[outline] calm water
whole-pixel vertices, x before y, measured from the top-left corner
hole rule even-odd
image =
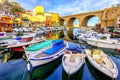
[[[62,66],[62,64],[60,64],[52,74],[45,79],[47,80],[112,80],[112,79],[106,76],[100,72],[98,71],[90,65],[88,61],[87,61],[79,71],[73,75],[70,76],[66,74]],[[120,67],[120,60],[119,62],[120,59],[116,58],[111,56],[111,57],[116,64],[119,70],[120,71],[119,65]],[[117,79],[114,80],[120,80],[120,74],[119,74]]]
[[[61,65],[61,61],[62,57],[61,57],[56,60],[52,62],[37,68],[32,71],[31,75],[31,79],[34,80],[112,80],[112,79],[106,76],[97,70],[91,65],[87,59],[85,59],[86,62],[85,63],[80,70],[76,73],[70,76],[71,75],[67,75],[63,68],[62,63]],[[120,64],[120,55],[118,54],[111,53],[107,53],[108,51],[105,52],[109,55],[110,55],[110,56],[112,59],[116,64],[118,68],[119,72],[120,72],[120,66],[119,68]],[[120,80],[120,74],[119,74],[117,78],[114,80]]]
[[[43,66],[36,68],[38,69],[33,70],[32,77],[33,75],[32,79],[41,80],[113,80],[94,68],[85,57],[85,61],[86,61],[85,63],[80,70],[76,73],[72,75],[71,76],[66,74],[66,72],[65,72],[61,63],[62,59],[62,58],[62,57],[58,59],[60,60],[57,60]],[[119,72],[120,73],[120,66],[119,68],[120,64],[120,54],[115,54],[115,53],[108,50],[104,51],[104,52],[109,55],[116,64],[118,68]],[[114,80],[120,80],[120,74],[119,74],[117,78]],[[91,46],[86,46],[89,47]]]
[[[62,64],[61,63],[62,59],[62,55],[61,57],[54,61],[42,66],[38,67],[34,69],[33,70],[30,75],[31,80],[112,80],[112,79],[106,76],[97,70],[92,66],[91,65],[87,59],[85,59],[85,63],[78,72],[70,76],[71,75],[67,75],[63,68]],[[119,72],[120,73],[120,53],[116,54],[116,53],[109,51],[111,50],[106,50],[105,53],[109,55],[116,64],[118,68]],[[120,80],[120,74],[119,74],[117,78],[114,80]],[[78,29],[76,28],[72,31],[74,31],[74,34]],[[88,47],[91,47],[87,45],[85,45]],[[55,37],[56,39],[56,36]]]

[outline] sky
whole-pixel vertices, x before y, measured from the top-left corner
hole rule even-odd
[[[34,7],[38,5],[43,6],[46,13],[47,12],[53,12],[61,14],[59,15],[61,16],[65,16],[79,13],[88,12],[96,10],[100,10],[105,8],[107,7],[107,3],[108,3],[108,7],[112,6],[112,5],[120,3],[120,0],[15,0],[19,3],[20,3],[21,6],[27,10],[33,10]]]

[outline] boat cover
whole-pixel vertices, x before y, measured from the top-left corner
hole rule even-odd
[[[43,52],[49,55],[51,55],[55,53],[64,47],[65,47],[65,45],[63,41],[64,40],[54,40],[53,43],[53,47]]]
[[[68,43],[68,49],[71,50],[79,51],[80,50],[85,49],[85,46],[80,45],[75,43],[69,42]]]
[[[36,51],[41,49],[45,47],[46,46],[47,46],[51,45],[53,40],[47,40],[47,41],[36,44],[33,45],[27,48],[26,47],[26,51]]]
[[[21,40],[22,38],[20,36],[15,39],[17,40]]]
[[[5,63],[1,63],[0,66],[0,80],[29,80],[28,71],[26,67],[26,61],[22,59],[17,59],[19,60],[11,60]]]

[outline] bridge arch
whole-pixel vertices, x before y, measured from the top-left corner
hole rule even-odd
[[[68,25],[66,26],[73,27],[73,24],[75,20],[78,20],[79,24],[80,24],[80,23],[79,19],[75,17],[71,17],[67,20],[66,24]]]
[[[82,26],[87,27],[88,25],[87,24],[90,19],[94,17],[96,17],[100,19],[101,22],[101,18],[99,16],[95,15],[88,15],[86,16],[82,19],[81,24]]]
[[[64,19],[60,19],[60,26],[65,26],[64,22],[65,24],[65,20]]]
[[[117,14],[115,18],[114,25],[116,27],[120,27],[120,14]]]

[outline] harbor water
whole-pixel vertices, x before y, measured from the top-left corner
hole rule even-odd
[[[64,70],[62,64],[62,55],[61,57],[47,64],[34,68],[28,75],[30,76],[30,80],[113,80],[113,79],[105,75],[99,71],[94,68],[85,57],[85,62],[84,64],[79,71],[78,70],[75,74],[71,75],[68,75]],[[118,68],[119,72],[118,70],[119,73],[118,76],[115,80],[120,80],[120,66],[119,68],[120,64],[120,53],[113,53],[116,51],[111,52],[110,50],[104,50],[105,53],[108,54],[115,63]],[[54,34],[50,35],[46,35],[50,37],[52,36],[52,38],[55,38],[57,39],[58,38],[58,34]],[[81,44],[84,45],[88,48],[92,46],[85,44]],[[78,28],[76,28],[73,30],[75,34],[76,31],[77,33]],[[27,78],[23,80],[28,80],[28,78]],[[47,38],[47,39],[51,39],[51,38]],[[15,74],[18,72],[14,73]],[[76,42],[78,42],[77,40]],[[15,75],[14,77],[16,77]],[[56,36],[53,36],[54,35]]]
[[[62,58],[58,58],[60,59],[56,61],[54,61],[46,65],[36,68],[36,71],[34,68],[32,75],[31,74],[32,78],[30,79],[43,80],[113,80],[113,79],[105,75],[99,71],[94,68],[85,57],[85,63],[80,70],[76,73],[72,75],[68,75],[64,70],[62,64]],[[118,68],[119,72],[120,73],[120,66],[119,68],[120,64],[120,54],[118,54],[114,53],[114,51],[112,52],[108,50],[105,50],[105,53],[109,55],[116,64]],[[120,74],[119,74],[117,78],[114,80],[120,80]],[[74,33],[77,32],[78,28],[75,28],[73,31]],[[85,44],[85,46],[89,47],[88,48],[92,46],[90,46]]]

